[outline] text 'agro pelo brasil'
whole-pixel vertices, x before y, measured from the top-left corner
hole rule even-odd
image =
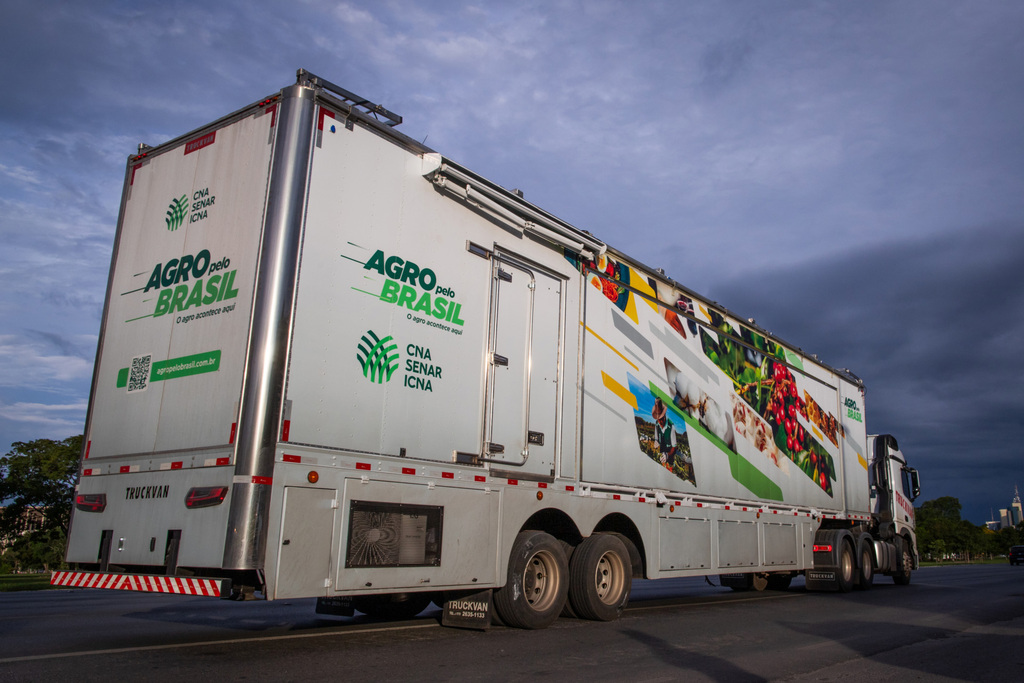
[[[370,270],[375,270],[386,277],[393,278],[385,281],[380,297],[383,301],[405,307],[415,312],[421,312],[428,316],[460,326],[464,325],[464,320],[460,319],[461,304],[454,301],[454,289],[436,287],[437,279],[432,269],[422,269],[415,263],[396,256],[385,257],[383,250],[377,250],[363,268]],[[415,285],[426,291],[422,295],[418,292]]]
[[[239,291],[233,287],[237,270],[232,270],[219,274],[213,274],[228,269],[231,260],[227,257],[211,263],[212,259],[209,250],[203,249],[195,255],[186,255],[155,266],[144,290],[148,292],[152,289],[171,288],[160,291],[153,316],[157,317],[177,311],[184,311],[195,306],[206,305],[236,297]],[[194,285],[178,284],[188,281],[190,273],[194,281]]]

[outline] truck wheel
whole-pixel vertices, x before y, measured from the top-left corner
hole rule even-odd
[[[617,619],[628,602],[631,589],[632,570],[628,552],[620,539],[612,535],[599,533],[586,538],[575,550],[570,563],[569,584],[569,600],[576,615],[582,618],[604,621]]]
[[[774,591],[784,591],[788,589],[793,578],[791,574],[785,573],[787,574],[770,574],[767,578],[767,589]]]
[[[900,585],[907,585],[910,583],[913,561],[908,549],[905,544],[902,544],[902,555],[899,569],[892,577],[895,584]]]
[[[854,583],[855,565],[853,551],[849,543],[841,542],[839,562],[836,575],[836,585],[839,592],[846,593],[851,591]]]
[[[870,551],[867,547],[863,547],[861,554],[861,563],[858,574],[857,588],[861,590],[867,590],[871,588],[874,576],[874,571],[872,561],[872,556]]]
[[[494,593],[494,606],[502,622],[507,626],[530,629],[545,628],[557,619],[567,599],[568,568],[560,542],[547,533],[536,531],[523,531],[516,537],[509,560],[506,585]]]
[[[432,598],[430,593],[396,593],[392,594],[357,596],[353,597],[352,606],[357,610],[371,617],[389,620],[409,619],[419,614],[430,604]]]

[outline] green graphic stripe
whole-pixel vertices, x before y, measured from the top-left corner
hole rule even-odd
[[[221,358],[221,349],[152,363],[149,382],[155,382],[218,371]],[[121,368],[118,373],[117,382],[117,388],[126,388],[129,375],[129,368]]]
[[[685,421],[688,427],[694,429],[729,457],[730,473],[735,480],[759,498],[778,501],[784,501],[782,489],[746,459],[731,449],[716,435],[710,432],[691,416],[677,407],[674,400],[652,383],[648,385],[654,395],[662,399],[666,406]]]

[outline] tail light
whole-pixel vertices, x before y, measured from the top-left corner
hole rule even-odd
[[[102,494],[80,494],[75,497],[75,505],[77,509],[87,512],[104,512],[106,504],[106,495]]]
[[[830,544],[823,545],[819,545],[815,544],[813,547],[813,552],[829,552],[829,553],[833,551],[833,546]]]
[[[185,504],[187,508],[192,509],[210,507],[218,505],[222,503],[228,491],[228,486],[219,486],[215,487],[197,487],[191,488],[185,498]]]

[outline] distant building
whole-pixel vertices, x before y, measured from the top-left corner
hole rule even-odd
[[[31,506],[25,509],[20,517],[15,536],[23,536],[41,528],[45,520],[45,514],[43,508]],[[13,543],[15,538],[11,537],[0,537],[0,553]],[[0,508],[1,515],[6,508]]]
[[[990,522],[986,525],[995,530],[1016,526],[1024,520],[1024,513],[1018,487],[1015,487],[1013,500],[1009,508],[1000,509],[1000,516],[998,522]],[[998,524],[994,528],[992,524]]]

